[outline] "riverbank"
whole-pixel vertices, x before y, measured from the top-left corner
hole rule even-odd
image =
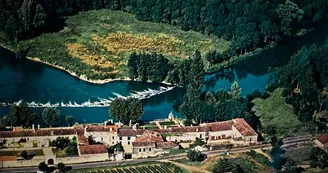
[[[41,60],[40,58],[26,57],[26,59],[39,63],[42,63],[52,67],[58,69],[71,75],[79,79],[89,83],[96,84],[104,84],[116,81],[131,81],[133,80],[127,77],[123,77],[111,79],[107,79],[101,80],[100,79],[96,80],[89,79],[84,75],[79,75],[74,72],[64,68],[64,67],[58,65],[52,64],[46,61]],[[16,52],[4,44],[0,44],[0,46],[14,53]],[[177,87],[176,86],[168,82],[164,81],[163,80],[160,84]],[[151,81],[147,81],[147,83],[151,83]]]
[[[131,81],[131,79],[126,77],[119,78],[113,79],[95,80],[88,79],[85,75],[77,75],[76,73],[66,69],[65,68],[58,65],[55,65],[45,61],[43,61],[39,58],[26,57],[26,59],[31,60],[36,62],[45,64],[58,69],[63,71],[77,78],[86,82],[92,83],[95,84],[104,84],[115,81]]]

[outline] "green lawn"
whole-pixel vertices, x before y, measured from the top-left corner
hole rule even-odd
[[[284,99],[281,94],[283,90],[282,88],[278,88],[272,93],[270,97],[265,100],[260,98],[257,98],[253,100],[254,105],[253,109],[260,118],[261,123],[264,128],[269,125],[273,125],[275,126],[278,133],[281,137],[302,133],[301,128],[301,123],[297,118],[293,111],[289,106],[285,104]]]
[[[29,49],[27,56],[40,59],[54,65],[58,65],[79,75],[85,74],[88,79],[98,79],[124,77],[126,76],[126,57],[134,51],[141,52],[153,52],[160,53],[171,59],[176,59],[185,58],[193,54],[198,48],[203,54],[211,50],[215,50],[222,52],[228,49],[231,43],[230,41],[226,41],[217,37],[205,35],[194,31],[182,31],[178,27],[166,24],[139,21],[131,14],[119,11],[103,10],[81,12],[74,16],[67,17],[67,26],[59,32],[50,34],[45,34],[29,40],[21,41],[12,45],[5,45],[15,51]]]
[[[24,150],[17,151],[17,150],[13,151],[0,151],[0,156],[15,156],[20,157],[20,153]],[[28,155],[35,156],[42,156],[44,155],[43,151],[38,149],[39,150],[26,150]]]
[[[65,149],[62,150],[54,148],[52,149],[53,153],[57,156],[55,157],[67,157],[68,156],[65,151]]]

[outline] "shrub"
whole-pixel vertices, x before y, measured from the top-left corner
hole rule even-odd
[[[21,157],[25,159],[26,161],[28,159],[28,155],[27,151],[22,151],[21,153]]]
[[[282,93],[282,97],[287,97],[289,93],[287,89],[283,89]]]
[[[262,99],[266,99],[271,96],[270,95],[270,94],[266,92],[264,92],[261,96]]]
[[[203,154],[199,151],[193,150],[189,150],[187,156],[189,160],[193,162],[196,161],[203,161],[204,159]]]
[[[46,172],[48,170],[48,166],[44,161],[40,163],[39,162],[38,169],[41,171]]]
[[[61,162],[59,163],[58,163],[57,167],[61,172],[65,172],[65,164]]]

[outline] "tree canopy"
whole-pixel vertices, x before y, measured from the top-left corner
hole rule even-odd
[[[129,124],[131,127],[131,123],[137,122],[137,121],[141,120],[141,119],[143,115],[143,106],[141,100],[137,98],[126,98],[128,99],[121,98],[117,98],[111,102],[109,111],[110,115],[120,121],[125,121],[129,120]]]
[[[57,108],[53,107],[47,107],[49,108],[45,108],[42,113],[43,119],[47,125],[48,124],[51,127],[57,125],[59,123],[60,119],[60,112]]]
[[[38,117],[36,113],[35,113],[29,108],[27,104],[23,103],[19,105],[12,105],[10,109],[10,114],[9,118],[12,126],[22,126],[25,128],[30,128],[34,121],[37,120]]]

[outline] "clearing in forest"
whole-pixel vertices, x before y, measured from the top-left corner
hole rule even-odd
[[[254,105],[253,110],[257,112],[255,113],[260,117],[261,125],[265,128],[269,126],[274,126],[281,137],[284,137],[297,134],[299,133],[303,133],[303,130],[301,128],[301,123],[298,119],[296,115],[293,111],[291,107],[285,103],[285,99],[282,95],[283,88],[278,88],[272,93],[268,99],[257,98],[253,100]]]
[[[28,57],[40,59],[54,65],[60,66],[79,75],[84,75],[90,79],[94,79],[117,78],[126,76],[126,68],[127,56],[134,51],[139,52],[153,53],[154,52],[162,54],[170,59],[176,59],[190,57],[197,49],[204,53],[213,50],[220,52],[227,50],[230,46],[230,42],[214,36],[210,36],[192,31],[183,31],[177,26],[167,24],[139,21],[131,14],[120,11],[102,10],[92,10],[94,11],[81,12],[74,16],[67,17],[66,22],[66,26],[59,32],[55,33],[45,34],[29,40],[21,41],[12,45],[6,45],[16,51],[23,49],[28,49]]]

